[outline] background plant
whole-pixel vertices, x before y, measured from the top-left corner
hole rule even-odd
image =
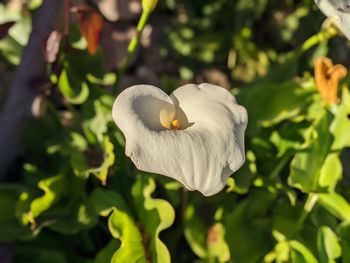
[[[349,49],[344,38],[321,28],[324,17],[310,0],[298,1],[203,0],[183,1],[159,1],[157,8],[146,15],[140,13],[126,21],[113,23],[101,19],[93,8],[72,3],[65,15],[69,14],[69,24],[62,22],[55,30],[62,35],[54,43],[59,44],[53,61],[47,61],[47,74],[32,84],[43,88],[43,100],[46,108],[39,117],[27,123],[22,144],[23,152],[13,163],[5,180],[0,186],[0,242],[13,245],[13,262],[171,262],[226,262],[350,262],[350,208],[349,173],[347,148],[350,144],[350,97],[347,77],[339,86],[340,104],[329,106],[318,94],[313,77],[313,62],[316,57],[326,55],[338,63],[348,66]],[[249,121],[246,136],[247,163],[228,181],[227,190],[207,199],[197,192],[188,192],[179,183],[161,176],[137,171],[130,160],[124,156],[124,137],[112,122],[111,109],[116,93],[130,84],[140,82],[159,85],[168,93],[183,83],[204,81],[219,84],[231,90],[239,102],[248,109]],[[11,22],[0,42],[2,75],[10,74],[18,64],[31,30],[31,22],[41,1],[29,1],[15,11],[4,3],[0,3],[0,23]],[[130,36],[125,45],[118,44],[123,51],[123,58],[111,65],[106,62],[109,55],[103,30],[112,26],[121,30],[126,24],[139,26],[135,34]],[[97,42],[86,30],[86,25],[96,24],[93,36],[101,34],[102,40]]]

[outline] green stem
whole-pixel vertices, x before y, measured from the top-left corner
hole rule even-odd
[[[330,31],[332,32],[322,30],[318,33],[312,36],[305,41],[301,47],[299,51],[300,52],[302,53],[308,50],[314,46],[318,44],[323,41],[326,41],[332,38],[337,35],[336,31]]]
[[[299,231],[302,227],[307,217],[312,210],[316,203],[318,199],[318,195],[314,193],[310,193],[308,196],[304,206],[303,212],[301,214],[297,222],[297,228]]]
[[[271,173],[269,177],[270,180],[276,179],[279,174],[291,157],[292,155],[292,153],[286,153],[279,161],[275,168]]]
[[[115,84],[113,88],[113,93],[117,93],[121,81],[124,76],[132,58],[133,57],[140,42],[140,39],[143,31],[146,25],[151,14],[151,12],[149,11],[144,10],[141,16],[137,26],[137,35],[131,39],[127,50],[128,52],[122,63],[122,65],[117,73],[117,76]]]

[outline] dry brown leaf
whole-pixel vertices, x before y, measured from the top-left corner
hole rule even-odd
[[[315,70],[314,70],[316,86],[322,98],[329,104],[335,104],[339,102],[339,99],[337,95],[338,91],[339,81],[346,77],[347,73],[347,69],[341,64],[334,65],[331,59],[324,57],[319,57],[315,62]]]
[[[78,16],[79,28],[81,33],[85,38],[87,42],[87,47],[90,54],[95,54],[99,45],[100,41],[101,34],[103,26],[103,19],[101,15],[96,11],[88,6],[83,5],[76,8],[76,9]]]

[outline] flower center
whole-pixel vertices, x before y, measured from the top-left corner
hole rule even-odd
[[[170,127],[170,128],[174,130],[178,130],[180,127],[180,121],[177,119],[176,119],[172,121]]]
[[[177,117],[177,113],[175,107],[172,105],[170,104],[166,106],[160,111],[159,119],[160,117],[160,122],[163,127],[170,130],[176,130],[180,129],[180,122],[178,118]]]

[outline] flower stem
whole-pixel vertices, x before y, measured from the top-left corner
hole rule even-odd
[[[302,45],[299,51],[303,53],[304,52],[323,41],[326,41],[332,38],[337,35],[336,31],[335,30],[329,31],[321,30],[320,32],[312,36],[305,41]]]
[[[318,199],[318,195],[314,193],[310,193],[308,196],[304,206],[303,212],[301,214],[297,222],[297,228],[298,230],[302,228],[302,226],[304,223],[307,217],[312,210],[316,203]]]
[[[136,36],[133,37],[129,43],[127,51],[128,52],[126,56],[123,61],[121,66],[117,73],[116,80],[115,84],[113,88],[113,93],[117,93],[121,81],[124,76],[132,58],[133,57],[140,42],[140,39],[143,31],[147,23],[152,11],[150,10],[143,10],[142,14],[139,20],[137,27],[137,32]]]

